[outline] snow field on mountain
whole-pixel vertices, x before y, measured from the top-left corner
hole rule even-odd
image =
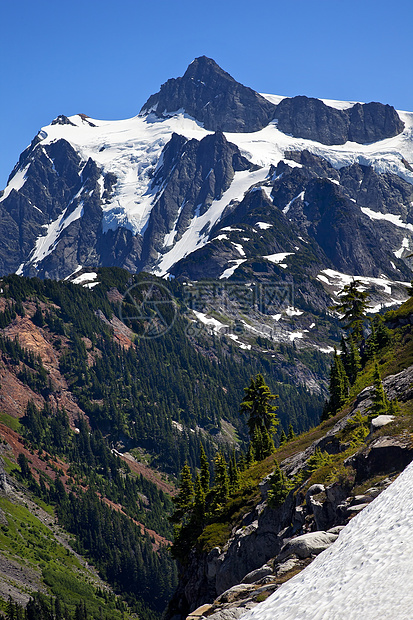
[[[103,170],[103,174],[112,173],[118,178],[111,201],[103,206],[104,214],[104,230],[115,229],[121,226],[131,230],[134,234],[141,233],[148,219],[157,188],[150,189],[152,173],[159,164],[162,151],[174,132],[182,135],[188,139],[194,138],[200,140],[211,132],[205,130],[195,121],[183,113],[170,118],[159,119],[152,114],[145,118],[137,116],[132,118],[118,121],[104,121],[89,118],[85,120],[78,115],[68,118],[73,125],[50,125],[42,129],[41,134],[44,138],[41,144],[45,145],[62,138],[67,140],[79,153],[85,163],[90,156]]]
[[[284,584],[264,602],[242,616],[242,620],[360,620],[374,620],[392,618],[399,620],[411,620],[413,605],[413,538],[412,533],[413,511],[412,499],[413,489],[413,462],[402,474],[367,507],[350,521],[330,548],[320,554],[307,568]]]
[[[30,257],[30,260],[35,268],[37,268],[39,262],[45,258],[54,248],[63,230],[73,222],[82,217],[83,213],[83,204],[82,202],[66,217],[67,209],[54,221],[47,226],[46,234],[37,239],[35,248]]]

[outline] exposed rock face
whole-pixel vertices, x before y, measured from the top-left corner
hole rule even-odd
[[[356,104],[347,110],[339,110],[327,105],[320,100],[303,96],[283,99],[277,106],[276,116],[278,120],[278,129],[297,138],[303,138],[316,141],[326,145],[343,144],[349,141],[365,144],[374,142],[397,135],[403,131],[404,125],[393,107],[374,102],[366,104]]]
[[[347,461],[357,472],[357,480],[362,480],[377,474],[390,473],[403,470],[413,459],[413,444],[409,437],[380,437],[371,443],[369,447]]]
[[[310,98],[303,96],[283,99],[277,106],[276,117],[278,120],[278,129],[283,132],[298,138],[303,138],[317,141],[327,145],[342,144],[347,141],[348,133],[348,116],[341,111],[328,106],[318,99]]]
[[[263,128],[274,118],[277,107],[251,89],[237,82],[227,73],[220,68],[212,59],[203,56],[194,60],[189,66],[183,77],[168,80],[161,88],[159,93],[152,95],[142,108],[140,114],[144,114],[152,111],[159,116],[183,109],[191,116],[203,124],[205,128],[214,131],[241,132],[252,132]]]
[[[376,102],[371,102],[366,104],[355,104],[348,112],[350,122],[349,127],[348,140],[363,144],[370,143],[387,138],[392,137],[402,132],[404,128],[404,124],[393,107]]]

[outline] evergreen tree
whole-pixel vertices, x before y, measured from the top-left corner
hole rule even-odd
[[[240,412],[249,414],[247,422],[250,436],[254,449],[256,458],[260,460],[271,454],[274,450],[274,446],[272,436],[279,422],[274,411],[278,408],[270,403],[279,396],[272,394],[269,388],[266,384],[262,375],[258,373],[255,378],[251,378],[250,386],[244,388],[245,394],[240,406]]]
[[[349,381],[352,386],[356,380],[357,376],[361,369],[361,360],[358,348],[355,341],[353,337],[349,337],[350,345],[348,355],[348,364],[346,370]]]
[[[235,451],[234,449],[229,463],[229,477],[230,489],[232,493],[238,490],[240,481],[239,476],[239,471],[237,462],[236,457]]]
[[[195,481],[194,494],[193,515],[193,519],[197,524],[201,524],[203,522],[205,515],[205,503],[206,495],[202,484],[202,480],[198,472]]]
[[[397,397],[390,401],[388,413],[391,415],[400,415],[401,411],[399,403]]]
[[[274,470],[270,480],[271,487],[268,493],[268,502],[271,508],[275,508],[279,506],[283,503],[292,487],[289,483],[285,475],[281,470],[277,461],[275,463]]]
[[[171,522],[178,523],[184,519],[192,509],[194,496],[194,487],[190,467],[186,461],[182,470],[179,490],[178,494],[172,500],[175,506],[175,510],[171,517]]]
[[[255,461],[256,460],[254,447],[252,441],[250,441],[246,457],[246,464],[247,468],[251,467],[251,466]]]
[[[292,425],[290,422],[289,426],[288,435],[288,441],[290,441],[294,439],[295,437],[295,433]]]
[[[287,436],[282,428],[280,436],[280,446],[284,445],[288,440],[287,441]]]
[[[363,338],[363,324],[366,317],[366,312],[368,305],[368,299],[369,295],[367,292],[359,290],[356,288],[362,284],[355,280],[349,284],[345,285],[339,294],[340,302],[330,308],[342,314],[341,320],[345,322],[345,329],[350,330],[350,335],[354,338],[356,342],[360,342]]]
[[[213,508],[218,511],[227,501],[229,497],[229,478],[226,461],[224,455],[220,452],[218,452],[214,461],[214,485],[213,490],[214,494],[213,503]]]
[[[334,356],[330,374],[330,382],[329,387],[330,397],[328,405],[323,412],[323,419],[326,419],[332,415],[335,415],[345,404],[348,396],[349,384],[345,369],[340,357],[335,348],[334,352]]]
[[[21,470],[21,474],[24,479],[31,480],[32,476],[31,471],[29,465],[29,461],[28,459],[24,453],[19,453],[17,460],[18,465],[19,465]]]
[[[210,480],[210,474],[209,463],[204,449],[202,444],[200,444],[200,476],[202,488],[205,494],[207,494],[209,490]]]
[[[262,450],[261,459],[264,459],[274,453],[275,449],[273,438],[269,431],[264,427],[261,432]]]
[[[389,409],[389,402],[384,391],[380,375],[379,367],[377,362],[375,363],[374,378],[374,389],[372,397],[373,404],[370,408],[370,414],[375,417],[383,414],[387,414]]]

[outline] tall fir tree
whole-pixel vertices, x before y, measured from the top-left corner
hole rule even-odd
[[[224,456],[220,451],[216,455],[214,462],[214,466],[213,507],[214,510],[220,510],[226,503],[229,497],[229,478],[227,464]]]
[[[333,361],[330,373],[330,381],[329,386],[330,398],[327,406],[323,412],[323,419],[326,419],[331,416],[336,414],[345,404],[347,400],[349,391],[349,382],[342,361],[335,348],[334,353]]]
[[[240,406],[240,412],[248,415],[247,423],[250,437],[255,453],[255,457],[259,460],[266,457],[274,451],[274,444],[272,436],[279,422],[275,412],[278,408],[270,403],[278,397],[278,395],[272,394],[263,377],[261,374],[257,374],[255,378],[251,378],[250,385],[244,389],[245,395]]]
[[[353,337],[350,337],[349,341],[348,364],[346,369],[348,378],[351,385],[353,385],[356,380],[357,376],[361,369],[361,360],[359,352],[358,347]]]
[[[363,324],[366,318],[366,314],[368,303],[369,294],[365,291],[359,290],[362,285],[359,281],[355,280],[345,286],[339,294],[340,302],[330,308],[341,314],[341,319],[345,324],[345,328],[357,343],[363,339]]]
[[[193,506],[194,492],[194,487],[190,468],[187,462],[184,463],[181,474],[179,492],[172,500],[175,506],[175,510],[171,517],[171,522],[178,523],[184,520],[189,514]]]
[[[204,449],[202,444],[200,444],[200,475],[201,483],[204,493],[207,494],[209,490],[210,480],[210,472],[209,463]]]
[[[197,473],[195,482],[194,491],[193,516],[195,523],[199,525],[204,521],[205,515],[205,505],[206,495],[202,483],[201,477],[199,473]]]
[[[375,417],[379,415],[388,414],[389,410],[389,402],[386,396],[381,379],[379,367],[377,362],[375,362],[374,377],[374,386],[372,398],[372,405],[370,408],[370,415]]]

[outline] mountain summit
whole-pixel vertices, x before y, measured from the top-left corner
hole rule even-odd
[[[142,108],[140,114],[146,114],[151,111],[161,117],[183,109],[186,113],[202,123],[205,129],[212,131],[237,132],[253,132],[262,129],[275,117],[276,106],[250,88],[239,83],[227,73],[212,59],[203,56],[196,59],[189,65],[183,77],[168,80],[161,88],[159,92],[151,96]]]

